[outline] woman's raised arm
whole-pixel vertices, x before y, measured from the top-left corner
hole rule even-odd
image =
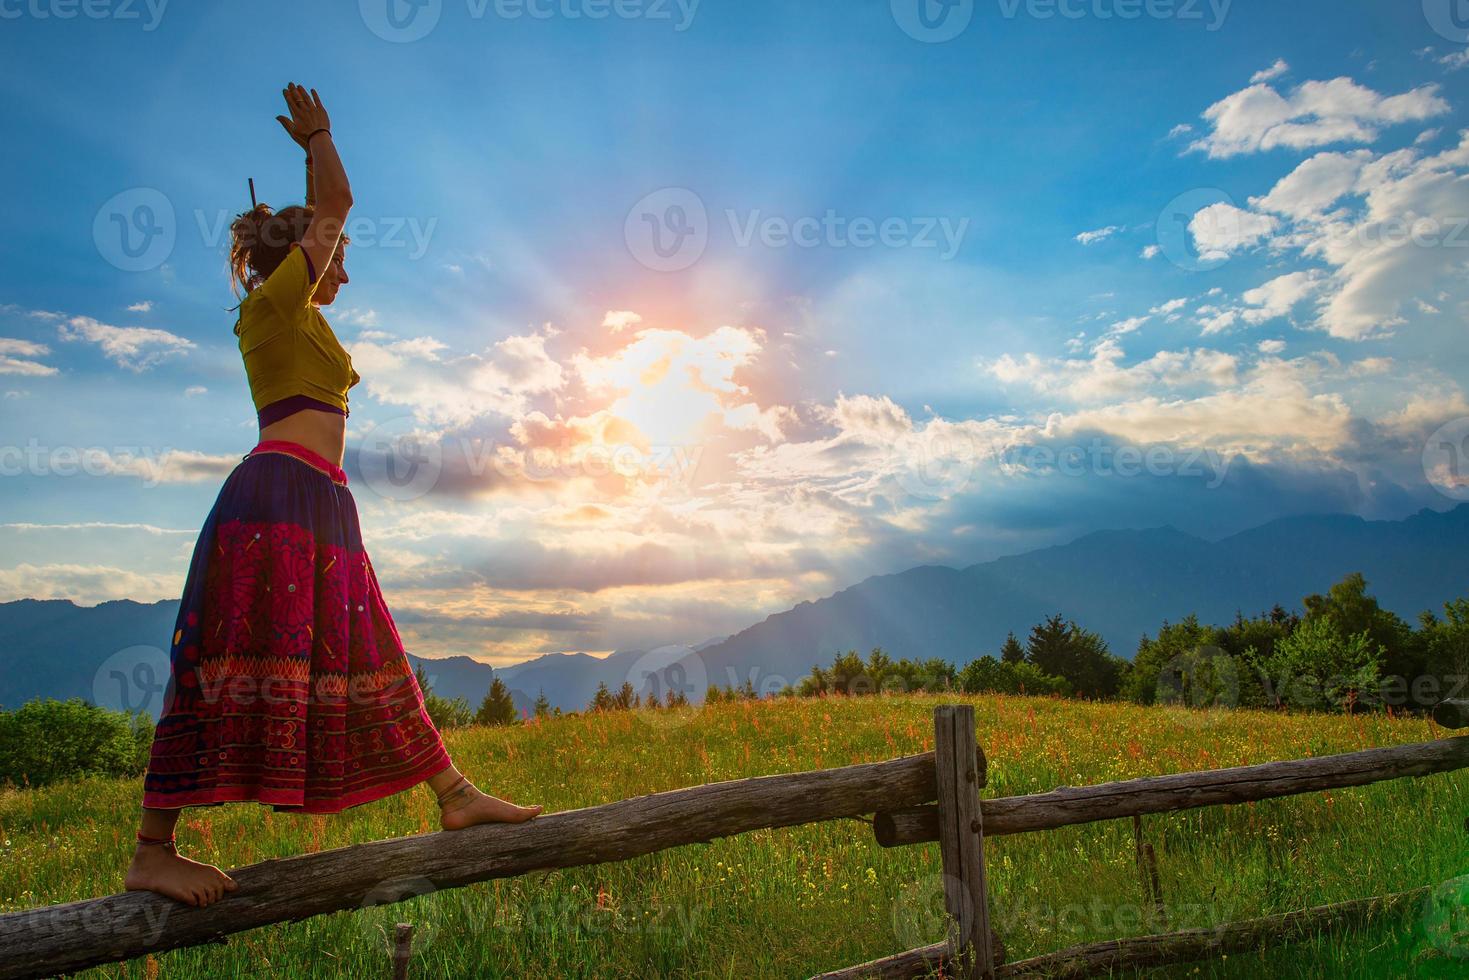
[[[308,204],[313,207],[313,217],[301,243],[317,275],[327,268],[337,247],[353,202],[349,183],[343,166],[333,142],[329,116],[316,92],[292,83],[282,92],[292,117],[277,117],[296,141],[306,148],[313,194],[308,194]]]

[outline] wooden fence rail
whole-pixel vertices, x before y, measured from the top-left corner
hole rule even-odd
[[[47,976],[160,951],[208,943],[248,929],[409,898],[424,892],[549,869],[604,863],[763,828],[783,827],[868,814],[892,804],[915,804],[936,799],[933,752],[878,763],[735,780],[643,796],[599,806],[542,815],[522,825],[488,825],[375,842],[269,861],[230,871],[239,889],[202,910],[151,893],[135,892],[0,915],[0,978]]]
[[[1469,735],[1433,742],[1366,750],[1345,754],[1217,770],[1144,778],[1077,788],[1063,788],[1041,794],[983,800],[981,806],[986,836],[1025,833],[1096,821],[1223,804],[1234,804],[1469,768]],[[884,811],[874,816],[874,831],[879,843],[889,847],[939,841],[938,808],[930,805]]]
[[[946,903],[954,924],[945,943],[863,965],[879,976],[919,976],[937,959],[954,968],[953,976],[1013,975],[990,931],[982,844],[984,835],[1020,833],[1133,815],[1255,800],[1469,768],[1469,736],[1318,758],[1150,778],[1008,798],[979,800],[986,778],[985,756],[975,742],[972,706],[960,705],[935,709],[935,752],[842,768],[748,778],[658,793],[576,810],[547,814],[520,825],[490,825],[368,843],[312,854],[272,860],[230,871],[240,888],[202,910],[149,893],[133,892],[0,915],[0,979],[48,976],[152,953],[215,942],[244,930],[415,897],[429,891],[543,870],[605,863],[751,831],[875,814],[874,833],[887,846],[939,841],[946,880]],[[1157,949],[1163,937],[1144,937],[1123,948]]]

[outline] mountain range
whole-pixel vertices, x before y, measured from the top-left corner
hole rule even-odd
[[[701,699],[707,683],[738,686],[748,680],[758,691],[776,691],[842,651],[881,648],[894,657],[941,658],[960,665],[999,648],[1011,630],[1023,639],[1032,625],[1057,612],[1104,636],[1115,652],[1130,658],[1142,636],[1191,613],[1215,623],[1264,611],[1276,604],[1299,610],[1303,596],[1324,591],[1348,573],[1362,571],[1382,605],[1409,619],[1469,592],[1469,503],[1444,512],[1425,510],[1402,521],[1371,521],[1344,515],[1288,517],[1212,542],[1169,528],[1096,532],[1069,543],[957,569],[933,564],[872,577],[828,597],[800,603],[732,635],[680,648],[620,651],[603,658],[582,653],[550,654],[497,670],[465,656],[411,658],[422,665],[436,693],[478,704],[496,673],[510,687],[518,707],[528,710],[540,692],[562,710],[580,710],[603,681],[614,691],[627,679],[639,686],[648,669],[677,663],[691,700]],[[67,600],[24,599],[0,604],[0,705],[14,707],[34,697],[79,697],[157,712],[161,687],[178,601],[144,604],[123,600],[82,608]]]

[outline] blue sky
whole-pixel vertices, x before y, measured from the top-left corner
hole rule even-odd
[[[1469,433],[1464,332],[1469,233],[1468,56],[1448,3],[1209,2],[833,0],[802,2],[397,1],[304,5],[0,1],[0,115],[12,149],[0,159],[12,232],[0,241],[0,597],[176,597],[197,530],[231,465],[254,444],[254,418],[235,341],[221,227],[248,204],[247,178],[277,207],[301,198],[300,156],[274,121],[287,80],[320,90],[357,199],[349,284],[328,315],[365,381],[353,391],[348,461],[371,553],[413,650],[509,662],[544,652],[697,642],[875,574],[930,561],[961,565],[1107,528],[1164,525],[1216,536],[1287,514],[1332,510],[1390,519],[1467,497],[1451,458]],[[427,480],[403,490],[382,479],[386,433],[432,447]]]

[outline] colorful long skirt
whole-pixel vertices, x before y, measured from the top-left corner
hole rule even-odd
[[[451,761],[431,720],[362,541],[357,512],[344,471],[319,455],[292,442],[264,441],[243,458],[227,478],[197,540],[170,649],[172,671],[146,774],[143,807],[168,808],[257,800],[283,812],[332,813],[402,791],[449,767]]]

